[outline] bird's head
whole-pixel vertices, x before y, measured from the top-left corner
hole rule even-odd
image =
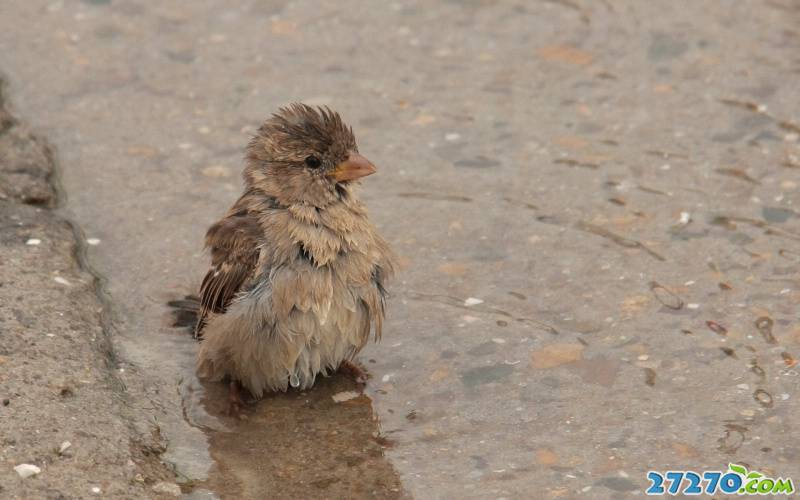
[[[343,122],[339,114],[326,107],[313,107],[303,104],[295,103],[281,109],[263,124],[248,145],[244,175],[248,187],[258,189],[274,197],[282,204],[306,203],[319,207],[323,207],[349,194],[349,183],[375,172],[375,166],[371,162],[359,154],[352,129]]]

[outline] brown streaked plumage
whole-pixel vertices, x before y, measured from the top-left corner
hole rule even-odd
[[[376,232],[354,190],[357,179],[375,172],[375,167],[358,152],[352,130],[344,124],[338,114],[328,109],[295,104],[282,109],[265,122],[248,145],[244,172],[245,192],[222,219],[210,227],[205,240],[213,262],[200,288],[200,308],[194,336],[203,339],[197,362],[198,375],[206,379],[239,382],[258,398],[266,391],[285,391],[289,386],[309,388],[318,373],[325,375],[350,362],[368,341],[371,332],[380,339],[384,314],[385,280],[394,273],[394,257],[386,242]]]

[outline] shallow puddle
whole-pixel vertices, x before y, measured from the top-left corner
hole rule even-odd
[[[225,425],[226,430],[209,428],[205,430],[209,438],[211,454],[215,461],[207,481],[187,485],[188,489],[199,488],[214,491],[223,498],[354,498],[396,499],[404,497],[398,475],[384,456],[384,449],[391,444],[380,434],[378,422],[373,413],[371,401],[364,393],[347,401],[335,402],[333,396],[346,391],[360,391],[354,382],[339,374],[318,380],[312,391],[269,394],[262,400],[245,407],[240,418],[226,416],[227,387],[222,384],[209,384],[204,406]]]

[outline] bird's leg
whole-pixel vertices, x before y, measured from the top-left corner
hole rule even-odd
[[[239,418],[241,410],[244,404],[241,392],[241,386],[239,382],[235,380],[232,380],[229,385],[229,393],[227,414],[230,416]]]
[[[370,376],[362,367],[349,360],[345,360],[339,365],[338,371],[353,378],[353,379],[357,384],[366,385],[367,380]]]

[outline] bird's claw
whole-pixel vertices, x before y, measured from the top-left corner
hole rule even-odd
[[[232,381],[229,386],[229,390],[228,405],[226,414],[231,417],[238,418],[242,417],[241,413],[244,403],[241,393],[241,388],[238,382]]]
[[[359,385],[366,385],[367,381],[370,377],[366,370],[354,363],[346,360],[341,363],[338,371],[349,376]]]

